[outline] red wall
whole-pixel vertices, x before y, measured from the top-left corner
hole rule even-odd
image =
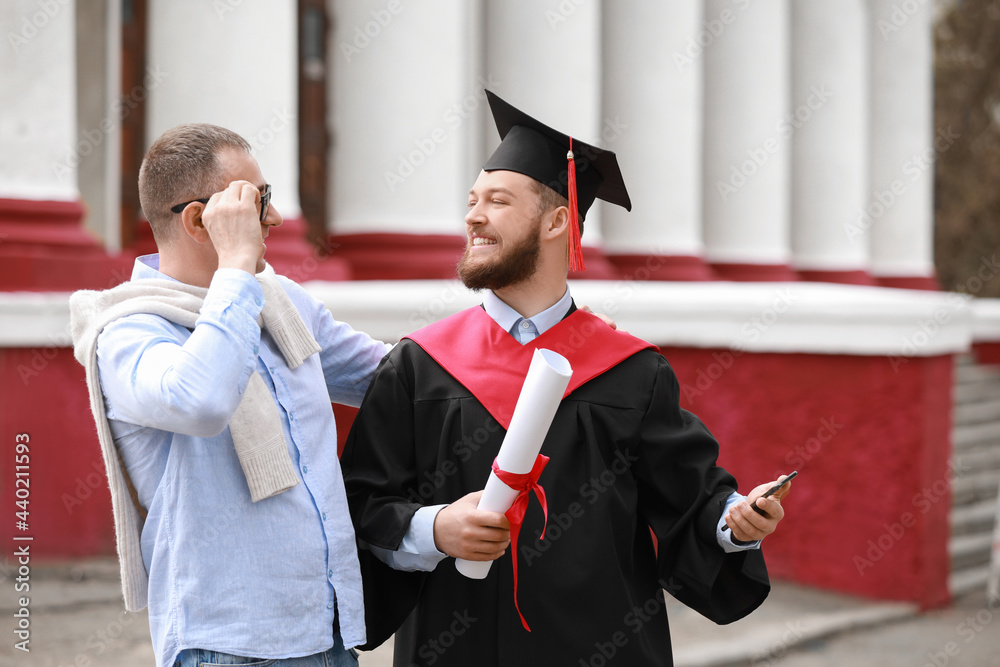
[[[0,543],[9,545],[13,535],[32,536],[31,555],[41,558],[88,556],[115,553],[110,497],[86,388],[83,368],[75,361],[69,348],[0,348],[0,378],[4,391],[0,406],[0,472],[0,505],[6,510],[0,524]],[[29,531],[16,529],[14,474],[16,438],[24,432],[29,438]]]
[[[83,367],[79,365],[68,348],[0,348],[0,382],[5,389],[0,409],[0,505],[8,510],[0,523],[0,544],[11,544],[13,535],[33,537],[30,553],[38,558],[51,559],[116,554],[110,497],[94,421],[90,409]],[[28,531],[17,530],[15,472],[16,443],[25,441],[18,434],[27,434],[29,448]],[[335,412],[338,422],[338,444],[341,449],[357,409],[336,405]]]
[[[973,349],[977,363],[995,365],[1000,365],[1000,342],[985,342],[973,344]]]
[[[952,377],[952,357],[908,358],[837,356],[806,354],[735,354],[725,350],[663,349],[679,377],[683,406],[699,415],[722,444],[721,463],[737,476],[744,492],[782,472],[800,471],[785,505],[787,514],[778,531],[764,542],[770,572],[778,578],[871,597],[917,601],[927,608],[947,602],[949,512],[951,503],[948,467]]]
[[[951,357],[898,359],[804,354],[734,354],[730,351],[664,348],[681,382],[682,405],[698,414],[722,443],[721,462],[741,480],[743,491],[795,468],[801,472],[786,503],[787,517],[764,547],[774,577],[870,597],[917,601],[927,608],[947,602],[948,476],[952,364]],[[30,531],[16,532],[12,515],[0,523],[0,542],[10,544],[13,533],[34,535],[33,555],[53,558],[115,553],[107,482],[95,472],[103,469],[82,371],[68,349],[0,349],[0,379],[6,389],[0,412],[3,435],[0,447],[0,502],[14,509],[13,466],[16,433],[29,433],[31,449]],[[355,411],[336,405],[342,443]]]

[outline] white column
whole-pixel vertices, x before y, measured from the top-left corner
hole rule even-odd
[[[86,155],[81,154],[78,183],[86,208],[85,226],[104,240],[106,250],[117,252],[122,249],[121,218],[122,183],[121,160],[122,91],[121,86],[122,18],[120,2],[103,2],[76,13],[77,36],[76,62],[78,81],[78,134],[80,141],[93,145]]]
[[[603,4],[603,81],[604,115],[611,124],[602,138],[604,146],[617,152],[633,206],[631,214],[618,206],[602,204],[605,250],[610,255],[647,255],[700,257],[703,251],[701,186],[702,112],[702,84],[703,62],[698,36],[703,30],[703,0],[670,0],[652,3],[644,0],[625,0]]]
[[[705,31],[699,34],[705,66],[704,179],[703,192],[706,258],[713,263],[761,265],[775,267],[787,266],[790,259],[789,217],[790,199],[790,137],[781,127],[789,108],[789,3],[785,0],[758,2],[723,0],[706,0]]]
[[[476,177],[470,162],[470,148],[476,137],[485,100],[472,47],[482,39],[474,29],[477,5],[463,0],[443,0],[430,5],[389,0],[334,0],[332,12],[335,27],[330,44],[330,110],[333,129],[331,183],[331,231],[340,234],[386,232],[413,234],[463,234],[465,194]]]
[[[933,79],[932,2],[870,0],[871,14],[869,19],[871,47],[870,174],[865,213],[861,218],[861,225],[870,229],[872,270],[876,276],[926,278],[933,276],[933,163],[935,150],[946,150],[954,139],[946,132],[935,140],[932,128],[933,100]]]
[[[240,134],[250,142],[265,179],[273,186],[273,202],[285,219],[301,217],[298,189],[297,140],[297,5],[293,0],[270,2],[177,0],[149,3],[148,73],[145,93],[148,97],[147,144],[175,125],[191,122],[206,122],[222,126]]]
[[[868,174],[868,18],[865,0],[843,0],[839,2],[792,2],[791,59],[792,84],[791,111],[783,128],[792,134],[792,244],[795,268],[807,272],[864,272],[869,268],[868,231],[857,224],[858,216],[867,204]]]
[[[493,90],[501,97],[547,125],[592,144],[616,150],[616,142],[602,140],[602,131],[612,136],[611,122],[601,117],[601,2],[539,3],[533,0],[486,0],[486,73],[495,84]],[[601,209],[595,205],[587,214],[583,242],[585,246],[601,245]],[[491,119],[486,125],[487,155],[491,154],[500,141]]]
[[[704,8],[702,0],[671,0],[654,4],[637,0],[604,3],[604,115],[615,125],[606,145],[617,152],[632,203],[631,214],[623,208],[602,203],[605,251],[611,256],[647,256],[638,266],[656,266],[661,277],[709,277],[700,257],[703,253],[701,214],[702,78],[703,64],[699,42]],[[626,266],[620,259],[616,261],[626,273],[638,271],[636,266]],[[672,256],[667,264],[650,256]]]
[[[76,39],[75,2],[39,3],[34,0],[14,0],[0,4],[0,33],[4,36],[0,51],[0,98],[3,102],[0,112],[0,198],[75,202],[79,200],[78,169],[81,153],[93,149],[78,142],[76,120]]]

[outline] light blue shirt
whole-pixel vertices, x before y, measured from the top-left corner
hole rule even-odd
[[[431,571],[447,555],[437,550],[433,536],[433,524],[437,513],[447,505],[436,505],[419,508],[415,513],[400,545],[395,552],[372,546],[372,551],[381,559],[395,569]],[[525,318],[489,290],[484,293],[483,309],[501,328],[508,332],[523,345],[533,340],[563,319],[573,303],[568,286],[563,296],[552,306],[529,318]],[[738,545],[732,541],[732,535],[725,523],[725,518],[734,505],[745,499],[744,495],[734,492],[729,497],[717,527],[716,538],[720,546],[728,553],[760,547],[760,540]]]
[[[355,542],[337,452],[336,428],[330,402],[358,406],[387,347],[333,319],[328,309],[290,280],[278,278],[322,350],[291,371],[271,336],[256,323],[264,301],[259,282],[247,272],[220,268],[215,274],[193,331],[153,315],[133,315],[110,324],[98,338],[99,374],[112,434],[141,502],[149,510],[141,534],[142,555],[149,578],[149,620],[155,653],[161,666],[171,665],[181,649],[198,648],[263,658],[295,657],[323,652],[332,646],[335,605],[345,647],[365,643],[363,595]],[[302,482],[286,492],[253,504],[227,425],[254,370],[258,372],[274,398],[291,459]],[[170,279],[158,271],[158,255],[137,259],[131,278]]]

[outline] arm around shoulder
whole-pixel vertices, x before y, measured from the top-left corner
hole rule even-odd
[[[398,347],[380,363],[351,429],[341,459],[349,507],[358,537],[369,544],[393,551],[398,549],[415,513],[426,501],[418,493],[412,396],[410,385],[413,376],[407,372],[403,345]]]

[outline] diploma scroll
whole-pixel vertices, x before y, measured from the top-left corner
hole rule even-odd
[[[500,470],[517,474],[526,474],[531,472],[544,440],[572,375],[572,368],[564,357],[548,349],[536,349],[514,410],[508,430],[496,458]],[[478,507],[483,510],[504,513],[511,507],[519,492],[509,487],[491,472]],[[492,561],[471,561],[456,558],[456,569],[468,578],[482,579],[488,574]]]

